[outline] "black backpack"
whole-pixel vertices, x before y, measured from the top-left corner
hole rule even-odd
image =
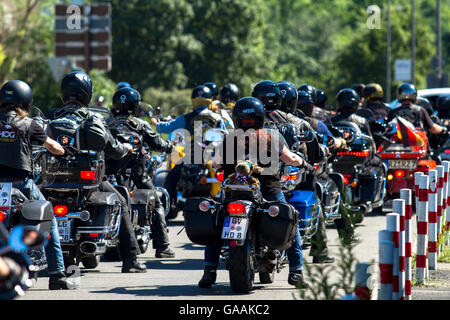
[[[59,142],[62,146],[66,146],[70,145],[79,151],[83,150],[87,150],[99,152],[104,150],[107,144],[107,131],[101,117],[95,114],[89,112],[83,108],[78,109],[78,110],[64,114],[60,117],[53,120],[48,124],[47,133],[54,139]]]

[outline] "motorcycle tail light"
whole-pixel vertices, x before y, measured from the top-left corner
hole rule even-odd
[[[369,155],[369,151],[364,151],[360,152],[338,152],[337,155],[340,156],[340,155],[347,156],[364,157],[368,157]]]
[[[297,180],[298,176],[297,174],[293,175],[290,175],[288,178],[288,180],[292,180],[293,181]]]
[[[7,214],[5,212],[1,211],[0,212],[0,222],[6,220],[7,216]]]
[[[343,175],[344,177],[344,182],[346,186],[347,184],[348,186],[349,182],[350,175]]]
[[[387,178],[389,181],[393,180],[394,176],[392,174],[388,174]]]
[[[395,177],[400,178],[406,177],[405,176],[405,171],[403,170],[396,170],[394,174],[395,174]]]
[[[96,171],[90,170],[92,171],[80,171],[80,178],[83,180],[95,180],[96,178]]]
[[[99,234],[97,233],[89,233],[89,237],[94,238],[98,238],[99,236]]]
[[[210,205],[209,201],[205,201],[207,200],[200,202],[199,207],[199,208],[202,212],[206,212],[207,211],[210,209]]]
[[[58,205],[54,206],[54,214],[59,217],[65,216],[68,212],[68,207],[64,205]]]
[[[216,174],[216,179],[219,181],[223,182],[224,180],[224,172],[222,171],[218,172]]]
[[[227,209],[228,213],[233,214],[245,214],[246,212],[246,208],[244,204],[242,203],[229,203],[227,207]]]
[[[443,152],[446,154],[450,154],[450,149],[447,149]]]

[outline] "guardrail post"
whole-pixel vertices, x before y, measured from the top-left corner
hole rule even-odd
[[[411,266],[412,248],[411,224],[412,214],[412,191],[409,189],[400,189],[400,196],[405,202],[405,300],[411,300],[412,288],[412,264]]]
[[[438,179],[437,170],[429,170],[429,199],[428,204],[429,208],[428,213],[428,262],[429,270],[436,270],[437,266],[437,210],[437,185]]]
[[[438,243],[441,238],[442,234],[443,216],[443,205],[444,173],[444,166],[439,164],[436,168],[438,174],[437,191],[437,239]],[[439,245],[437,249],[437,254],[439,255],[441,247]],[[445,219],[445,214],[444,217]]]
[[[429,177],[424,175],[419,177],[419,191],[417,211],[417,239],[416,262],[416,272],[415,276],[416,280],[420,283],[424,283],[425,281],[427,270],[427,233],[428,199]]]
[[[393,255],[393,262],[392,283],[392,300],[399,300],[399,239],[400,223],[399,214],[395,213],[391,213],[386,215],[387,221],[387,230],[392,232],[392,240],[394,244]]]
[[[399,254],[398,261],[398,267],[399,265],[398,274],[398,300],[405,300],[405,201],[402,199],[397,199],[393,201],[393,213],[398,214],[399,216],[399,233],[398,256]]]

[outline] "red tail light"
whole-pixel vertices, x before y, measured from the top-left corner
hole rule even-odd
[[[298,176],[297,174],[293,175],[289,175],[288,180],[293,180],[293,181],[297,180]]]
[[[396,170],[394,174],[396,176],[394,177],[401,178],[405,177],[405,171],[403,170]]]
[[[348,185],[349,181],[349,178],[352,176],[348,175],[343,175],[344,177],[344,181],[345,185]]]
[[[98,238],[99,234],[97,233],[89,233],[89,237],[94,238]]]
[[[219,181],[223,182],[224,180],[224,172],[222,171],[218,172],[216,174],[216,179]]]
[[[242,203],[229,203],[227,207],[227,209],[228,213],[233,214],[241,214],[246,213],[246,209],[244,204]]]
[[[338,156],[342,155],[347,156],[364,157],[368,157],[369,156],[369,152],[367,151],[363,151],[365,152],[338,152],[337,154]]]
[[[96,178],[96,171],[80,171],[80,178],[83,180],[95,180]]]
[[[1,211],[0,212],[0,222],[6,220],[7,216],[7,214],[5,212]]]
[[[64,205],[58,205],[54,206],[54,214],[59,217],[65,216],[68,212],[68,207]]]

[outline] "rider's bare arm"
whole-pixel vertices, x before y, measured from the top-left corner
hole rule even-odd
[[[299,156],[296,154],[291,152],[287,147],[283,146],[283,148],[280,157],[281,161],[282,161],[289,165],[296,166],[302,166],[303,163],[303,159]]]
[[[47,150],[53,154],[58,155],[64,155],[65,151],[61,145],[56,141],[52,139],[49,137],[47,137],[46,142],[45,140],[44,146]]]

